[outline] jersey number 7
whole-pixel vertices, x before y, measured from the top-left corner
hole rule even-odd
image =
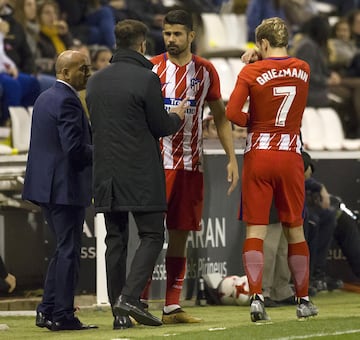
[[[275,126],[284,127],[289,111],[296,94],[296,86],[283,86],[281,87],[274,87],[273,90],[273,95],[276,96],[282,96],[284,97],[278,110],[277,113],[275,121]]]

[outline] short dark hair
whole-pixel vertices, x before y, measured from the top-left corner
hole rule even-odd
[[[126,19],[121,21],[116,24],[115,28],[116,46],[122,48],[130,48],[135,49],[139,44],[145,40],[148,32],[148,27],[143,23],[137,20],[130,19]]]
[[[189,31],[193,31],[193,24],[192,15],[188,12],[184,10],[178,9],[180,10],[175,10],[169,11],[166,15],[164,19],[164,24],[175,25],[175,24],[179,24],[185,26]]]

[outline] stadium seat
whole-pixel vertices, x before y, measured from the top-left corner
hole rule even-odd
[[[311,150],[317,151],[324,150],[325,145],[324,144],[324,133],[322,123],[320,116],[315,108],[310,107],[306,107],[303,115],[301,128],[302,140],[306,149]]]
[[[208,60],[210,60],[216,69],[219,75],[220,81],[221,91],[222,97],[224,101],[228,101],[231,94],[234,88],[236,80],[236,75],[233,71],[228,62],[227,59],[223,58],[211,58]]]
[[[324,143],[325,149],[330,150],[343,150],[341,149],[350,150],[356,150],[360,149],[360,139],[345,139],[345,136],[342,124],[338,114],[333,108],[329,107],[327,108],[322,108],[316,109],[319,115],[321,120],[324,132]]]
[[[24,153],[28,151],[30,142],[31,117],[27,109],[24,107],[17,106],[19,107],[9,107],[10,116],[11,120],[12,132],[11,130],[12,136],[12,146],[20,152]]]
[[[220,15],[225,29],[226,34],[227,44],[230,48],[235,48],[246,49],[247,38],[247,34],[246,15],[238,15],[234,13],[225,13]]]
[[[33,106],[28,106],[27,109],[29,113],[30,117],[32,117],[33,110]]]
[[[246,64],[242,62],[240,58],[228,58],[228,62],[235,76],[235,80],[236,79],[240,71],[245,65]]]
[[[231,41],[234,34],[234,29],[230,35],[226,29],[223,21],[221,18],[220,14],[214,13],[202,13],[201,16],[203,32],[203,37],[201,41],[200,54],[206,57],[215,57],[219,56],[223,57],[235,55],[240,55],[244,49],[239,46],[235,45]]]

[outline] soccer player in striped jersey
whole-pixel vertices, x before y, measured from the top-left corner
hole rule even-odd
[[[279,18],[271,18],[263,21],[256,29],[256,44],[258,48],[260,60],[245,66],[240,72],[226,110],[227,117],[233,122],[241,126],[247,126],[248,130],[242,173],[242,197],[240,217],[247,225],[245,242],[243,248],[243,260],[246,273],[248,277],[251,297],[250,315],[253,322],[269,319],[265,311],[262,293],[262,278],[264,261],[263,244],[269,220],[269,213],[273,198],[288,244],[288,263],[294,281],[297,300],[297,316],[301,318],[316,315],[318,310],[309,300],[308,294],[309,276],[309,250],[303,233],[303,213],[305,196],[304,187],[304,167],[301,152],[300,129],[303,112],[307,101],[310,73],[309,65],[304,61],[287,56],[288,32],[285,22]],[[241,108],[249,96],[249,112],[242,112]]]
[[[173,10],[166,15],[164,21],[163,36],[167,52],[151,58],[154,65],[153,70],[159,75],[162,86],[165,107],[169,110],[183,98],[189,97],[189,104],[183,125],[176,134],[161,139],[162,154],[165,171],[168,207],[166,223],[169,234],[169,241],[166,256],[166,265],[167,279],[165,305],[162,319],[163,323],[189,323],[198,322],[202,320],[192,316],[182,310],[179,302],[186,269],[186,244],[189,231],[200,231],[203,205],[202,115],[205,102],[209,105],[216,125],[219,138],[228,157],[227,172],[227,179],[230,184],[228,194],[234,190],[238,181],[238,167],[233,145],[231,123],[227,120],[220,90],[220,83],[218,75],[213,65],[208,61],[191,53],[191,44],[195,37],[191,14],[183,10]]]

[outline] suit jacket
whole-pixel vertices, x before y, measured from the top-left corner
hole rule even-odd
[[[163,211],[167,210],[165,190],[165,179],[161,154],[159,144],[159,137],[175,133],[180,127],[183,121],[174,113],[167,113],[164,106],[159,77],[151,70],[153,64],[140,54],[132,50],[118,49],[113,56],[111,65],[93,74],[88,81],[86,99],[90,114],[94,143],[94,195],[96,212],[121,211]]]
[[[80,100],[74,90],[64,83],[57,81],[54,85],[39,96],[34,105],[31,132],[31,137],[22,198],[37,203],[47,203],[67,205],[84,206],[90,205],[92,196],[91,192],[92,172],[92,156],[91,133],[88,120],[85,115]]]

